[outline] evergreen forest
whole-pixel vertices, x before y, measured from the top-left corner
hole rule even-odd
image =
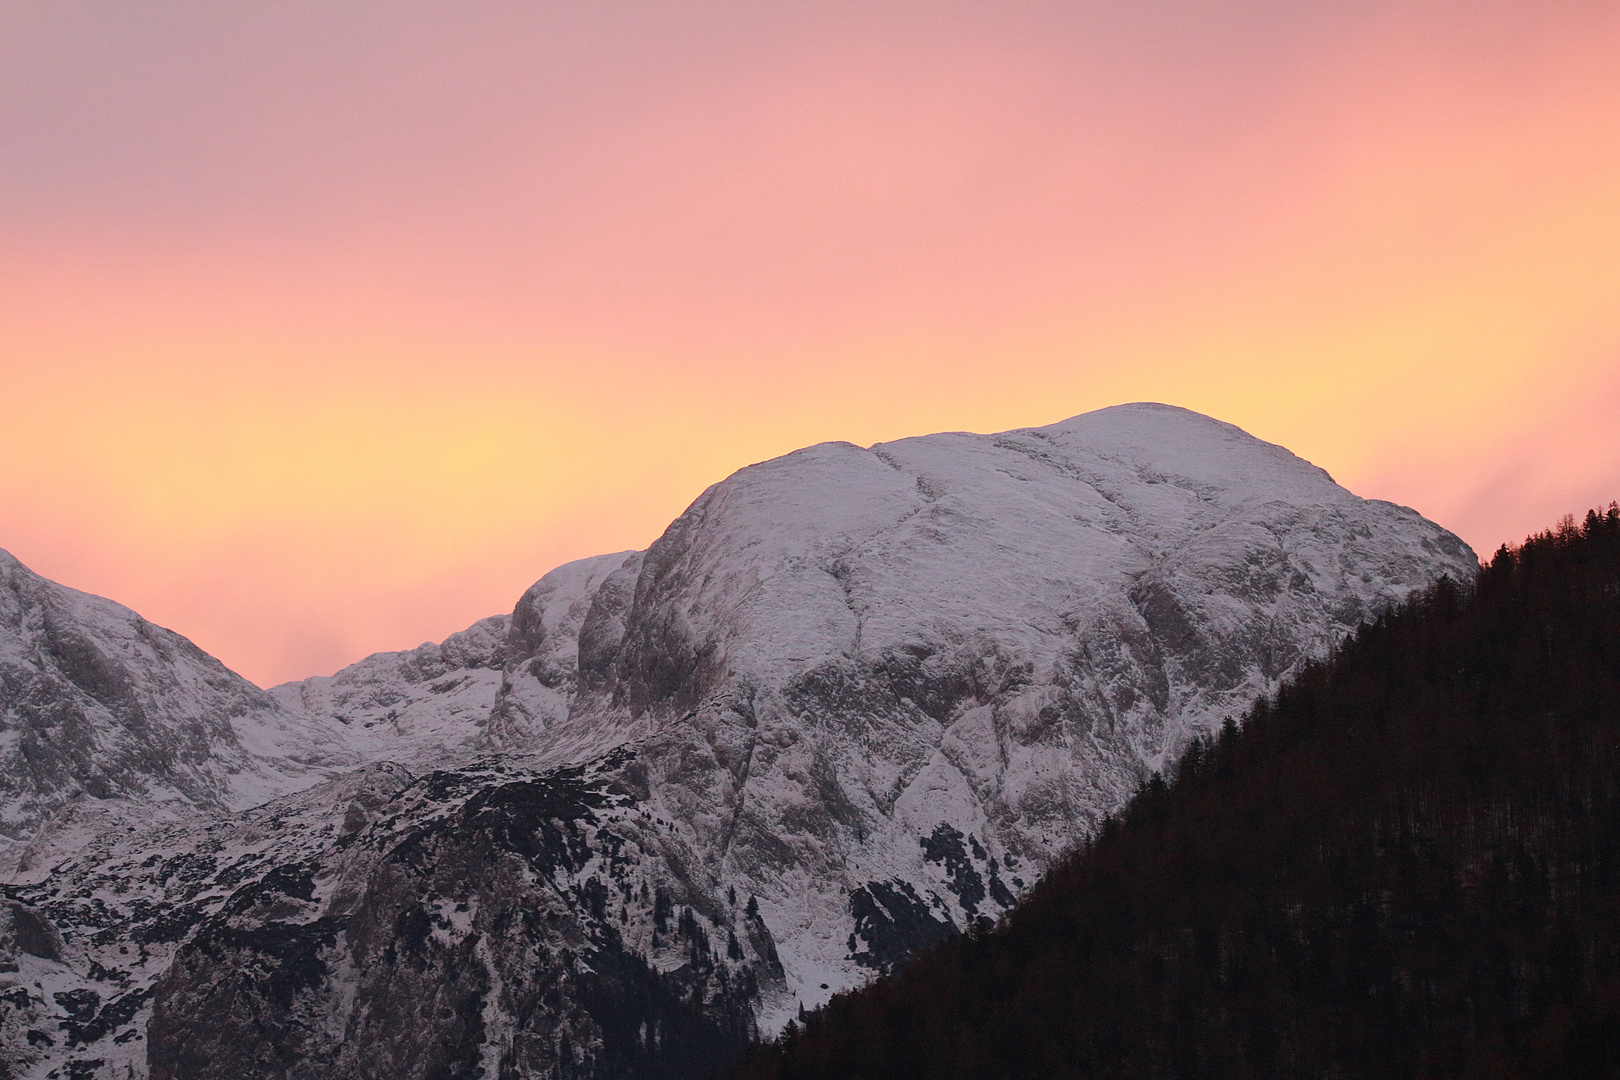
[[[1213,738],[1194,743],[1168,777],[1153,776],[1124,811],[1049,874],[997,928],[950,939],[865,989],[840,996],[749,1056],[737,1080],[1076,1078],[1620,1078],[1620,508],[1614,505],[1498,552],[1473,582],[1444,581],[1375,620]]]

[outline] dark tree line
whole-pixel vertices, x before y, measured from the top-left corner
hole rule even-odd
[[[1189,748],[1171,781],[1156,777],[1086,846],[1056,868],[994,932],[952,939],[866,989],[839,997],[744,1062],[740,1080],[1083,1077],[1133,1078],[1620,1077],[1620,506],[1497,552],[1472,583],[1443,582],[1369,625],[1214,739]]]

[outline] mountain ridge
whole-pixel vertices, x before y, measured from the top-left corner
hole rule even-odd
[[[399,1037],[413,1047],[460,1046],[465,1067],[619,1069],[611,1045],[631,1000],[660,986],[698,997],[697,1010],[668,1014],[692,1038],[659,1059],[668,1075],[686,1075],[714,1032],[774,1031],[803,1008],[889,968],[915,947],[998,916],[1055,857],[1093,829],[1153,770],[1375,612],[1444,574],[1464,575],[1478,564],[1463,542],[1409,509],[1354,497],[1313,464],[1218,421],[1169,406],[1134,405],[1004,433],[927,435],[864,448],[828,442],[746,468],[705,490],[650,548],[569,563],[542,577],[514,607],[438,644],[369,657],[333,675],[260,691],[279,715],[299,715],[366,767],[256,810],[258,824],[164,833],[165,857],[116,899],[107,866],[144,867],[140,836],[92,836],[7,894],[49,916],[68,942],[54,992],[130,1002],[130,1019],[93,1041],[102,1060],[176,1076],[234,1075],[264,1056],[313,1062],[311,1045],[288,1029],[236,1028],[216,1073],[196,1072],[180,1048],[217,1034],[179,1021],[246,970],[300,972],[283,1007],[247,994],[204,1010],[216,1017],[287,1007],[323,1031],[363,1022],[358,1008],[404,1008],[427,988],[388,955],[427,965],[461,996]],[[620,981],[589,984],[590,1007],[526,997],[481,940],[546,954],[548,977],[574,984],[599,963]],[[467,869],[465,881],[434,879],[403,854],[424,844]],[[556,929],[511,930],[534,903],[557,914]],[[124,969],[121,989],[85,973]],[[143,1056],[139,1025],[161,1015]],[[105,897],[99,909],[74,898],[87,889]],[[526,829],[557,838],[536,849]],[[140,965],[120,958],[139,942]]]
[[[6,722],[0,732],[0,868],[15,864],[42,825],[51,822],[58,834],[73,830],[75,818],[90,817],[89,829],[105,823],[105,811],[129,809],[143,815],[171,816],[245,809],[361,762],[344,743],[298,712],[281,709],[271,697],[175,632],[156,626],[117,602],[61,586],[36,575],[7,552],[0,550],[0,705]]]

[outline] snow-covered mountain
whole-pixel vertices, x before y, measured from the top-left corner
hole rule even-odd
[[[0,550],[0,874],[14,872],[19,860],[48,858],[53,843],[69,842],[116,820],[188,817],[244,809],[316,782],[364,760],[338,735],[300,711],[282,709],[263,691],[233,673],[180,635],[153,625],[121,605],[48,582]]]
[[[582,626],[595,605],[599,624],[612,605],[602,583],[626,566],[639,567],[640,552],[621,552],[572,562],[549,573],[523,594],[511,614],[487,618],[437,644],[427,643],[411,651],[375,654],[329,677],[318,677],[273,687],[268,693],[287,709],[312,717],[340,732],[369,759],[440,760],[445,753],[505,749],[534,751],[561,733],[570,711]]]
[[[253,699],[286,743],[287,775],[308,776],[346,754],[373,764],[235,817],[105,835],[8,891],[17,927],[50,924],[61,937],[15,932],[18,980],[0,1034],[33,1062],[19,1076],[98,1059],[83,1075],[251,1076],[373,1076],[417,1075],[408,1062],[512,1076],[681,1074],[756,1024],[768,1030],[941,934],[993,916],[1195,734],[1216,726],[1382,606],[1442,575],[1470,576],[1476,559],[1463,542],[1409,509],[1356,497],[1309,463],[1223,423],[1169,406],[1133,404],[1002,435],[941,434],[864,448],[828,443],[742,470],[704,493],[650,549],[571,563],[541,578],[508,616],[488,619],[438,645],[372,657],[331,677],[280,686]],[[392,1049],[370,1059],[343,1048],[356,1038]]]

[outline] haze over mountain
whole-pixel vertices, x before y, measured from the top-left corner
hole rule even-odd
[[[742,470],[706,491],[648,550],[574,562],[543,577],[514,607],[434,646],[374,656],[335,675],[259,691],[131,613],[14,570],[4,719],[22,777],[6,810],[21,857],[11,897],[18,969],[0,1033],[28,1070],[166,1077],[484,1075],[684,1075],[948,933],[996,916],[1156,770],[1373,614],[1442,576],[1468,577],[1478,564],[1463,542],[1405,507],[1360,499],[1290,452],[1188,410],[1140,403],[998,435],[942,434],[877,445],[822,444]],[[53,724],[83,752],[41,773],[27,756]],[[74,798],[125,823],[89,837],[61,810]],[[132,829],[126,808],[158,805],[174,820]],[[248,790],[283,796],[237,815]]]

